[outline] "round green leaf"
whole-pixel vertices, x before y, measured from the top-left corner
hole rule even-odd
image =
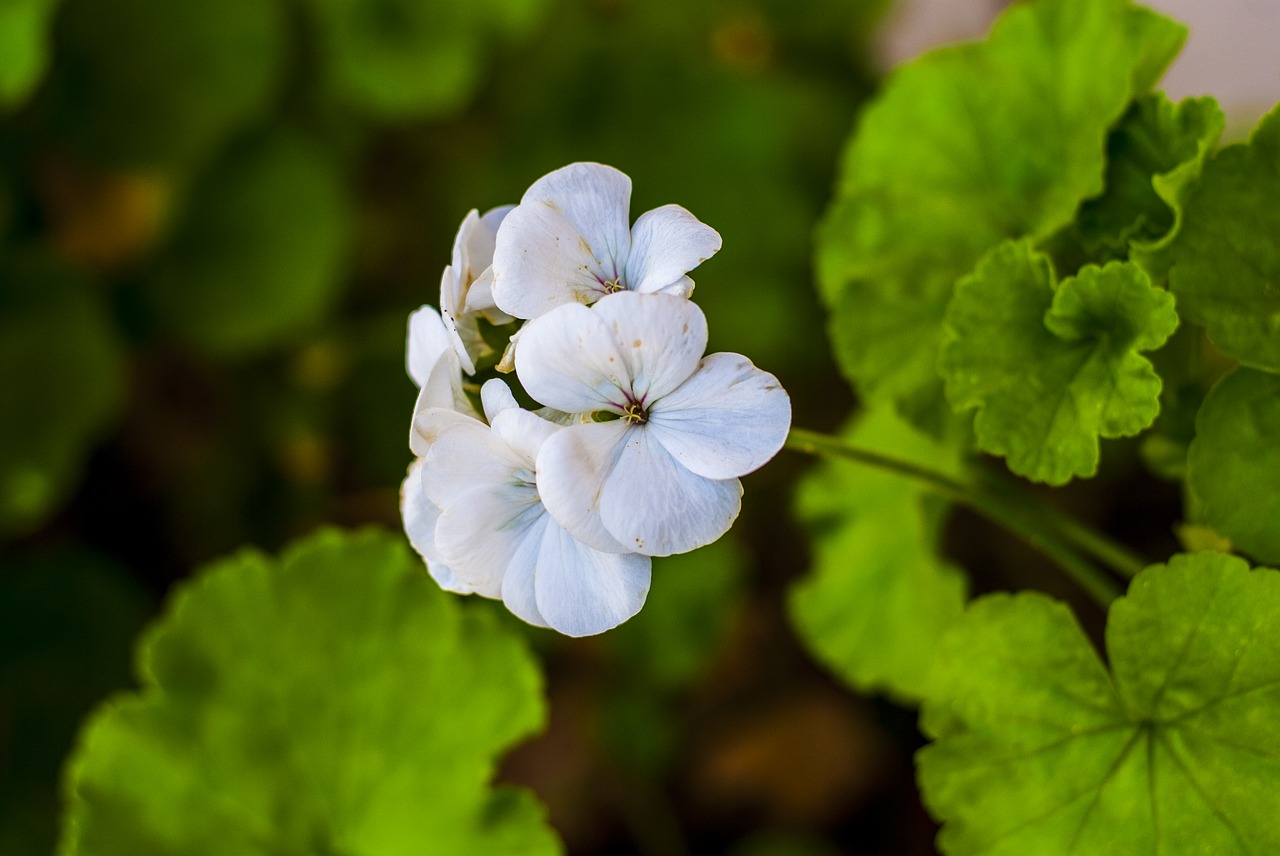
[[[1274,203],[1280,192],[1280,109],[1275,109],[1260,122],[1248,143],[1227,147],[1205,166],[1199,180],[1177,188],[1176,203],[1182,204],[1176,233],[1143,261],[1154,269],[1168,268],[1169,289],[1176,295],[1180,312],[1189,320],[1206,328],[1209,336],[1220,349],[1245,364],[1271,371],[1280,371],[1280,297],[1275,284],[1280,275],[1280,253],[1275,236],[1280,233],[1280,211]]]
[[[330,530],[298,543],[277,561],[249,551],[205,569],[173,599],[163,619],[144,638],[139,651],[141,692],[118,697],[89,720],[70,766],[71,807],[62,845],[67,855],[301,853],[351,856],[553,854],[559,849],[534,800],[525,793],[489,786],[497,756],[544,722],[539,673],[526,647],[487,610],[466,609],[436,586],[399,538],[377,533],[347,535]]]
[[[1173,193],[1167,198],[1162,192],[1196,177],[1217,143],[1226,119],[1214,98],[1189,98],[1175,104],[1162,93],[1152,93],[1135,101],[1107,141],[1106,189],[1103,195],[1085,202],[1079,210],[1076,223],[1079,239],[1092,257],[1125,258],[1132,243],[1148,245],[1164,237],[1174,224]]]
[[[1280,376],[1241,367],[1223,378],[1212,388],[1196,417],[1196,434],[1188,453],[1187,483],[1199,503],[1199,519],[1230,539],[1238,549],[1266,562],[1280,562],[1280,491],[1280,442]]]
[[[333,162],[306,140],[282,131],[235,146],[203,176],[191,194],[172,240],[164,249],[146,285],[147,294],[164,328],[210,353],[230,355],[256,351],[307,332],[331,308],[340,287],[350,222],[342,178]]]
[[[1012,472],[1058,486],[1079,475],[1093,476],[1099,461],[1099,437],[1132,436],[1151,424],[1158,413],[1161,382],[1150,362],[1138,353],[1160,347],[1179,323],[1171,295],[1153,286],[1135,263],[1112,262],[1103,267],[1087,266],[1076,276],[1056,283],[1049,259],[1025,242],[1008,242],[994,250],[980,262],[974,274],[959,282],[947,313],[947,327],[939,364],[951,403],[957,410],[976,409],[974,428],[980,449],[1005,457]]]
[[[1108,672],[1066,606],[1039,594],[997,595],[978,599],[941,645],[933,690],[924,707],[923,727],[936,741],[918,754],[919,776],[927,806],[944,824],[937,843],[950,856],[1053,856],[1107,854],[1178,856],[1211,853],[1226,856],[1280,852],[1273,802],[1280,780],[1280,575],[1271,569],[1250,570],[1243,560],[1222,554],[1198,552],[1143,571],[1111,609],[1106,633]]]
[[[923,406],[945,409],[935,365],[945,309],[954,284],[991,248],[1010,237],[1044,238],[1073,221],[1080,202],[1103,192],[1107,134],[1135,96],[1149,89],[1176,54],[1186,33],[1180,25],[1124,0],[1037,0],[1014,4],[998,19],[986,41],[944,47],[894,71],[876,100],[867,107],[843,157],[840,182],[818,238],[817,259],[821,294],[835,309],[831,332],[843,369],[865,395],[892,400],[915,413]]]
[[[211,3],[185,0],[67,0],[55,28],[59,51],[54,123],[60,136],[91,158],[138,167],[186,165],[212,154],[231,134],[268,111],[282,81],[287,42],[284,4],[273,0],[220,0]]]
[[[87,453],[118,412],[124,393],[124,359],[116,330],[91,284],[39,255],[17,254],[0,260],[0,377],[5,377],[5,392],[0,398],[0,534],[28,530],[58,506],[74,486]]]

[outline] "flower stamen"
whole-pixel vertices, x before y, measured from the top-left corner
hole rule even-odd
[[[647,421],[647,415],[643,407],[640,403],[632,402],[625,406],[621,417],[623,421],[630,425],[643,423]]]

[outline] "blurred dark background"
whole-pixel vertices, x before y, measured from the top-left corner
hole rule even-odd
[[[978,33],[1001,2],[956,3],[945,17],[889,10],[889,0],[712,0],[27,0],[0,6],[0,854],[50,854],[55,837],[60,768],[82,716],[112,690],[130,686],[132,640],[172,586],[211,559],[249,544],[271,551],[323,524],[396,528],[414,389],[404,370],[405,322],[412,308],[438,300],[439,278],[464,213],[516,201],[533,179],[576,159],[609,162],[634,179],[633,215],[671,201],[721,231],[725,249],[695,273],[714,349],[740,352],[779,377],[793,397],[796,424],[824,430],[839,425],[854,403],[831,363],[811,279],[811,232],[829,196],[837,154],[876,78],[876,56],[901,57],[933,39]],[[548,732],[510,756],[501,775],[536,789],[571,854],[790,856],[932,853],[933,826],[915,796],[910,756],[919,743],[912,711],[848,695],[804,655],[785,621],[785,587],[805,571],[806,550],[787,514],[793,483],[807,463],[787,453],[747,481],[743,517],[715,547],[657,563],[649,605],[633,622],[600,638],[574,641],[527,631],[546,666],[552,714]],[[1001,566],[1034,561],[1020,545],[994,547],[989,528],[962,515],[953,525],[954,551]],[[1152,520],[1167,520],[1177,495],[1151,482]],[[1076,503],[1107,514],[1096,493]]]

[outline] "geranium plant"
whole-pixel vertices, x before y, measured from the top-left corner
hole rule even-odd
[[[734,248],[687,209],[670,203],[630,219],[631,179],[608,165],[575,162],[534,181],[517,203],[465,215],[440,282],[408,320],[406,370],[416,386],[399,508],[412,557],[399,534],[317,534],[273,560],[252,551],[214,566],[184,588],[140,645],[139,691],[114,698],[89,720],[69,769],[62,853],[543,854],[560,847],[531,795],[490,783],[499,754],[544,722],[539,670],[519,634],[540,633],[457,594],[498,600],[521,621],[573,637],[618,633],[670,579],[656,559],[701,550],[727,534],[743,506],[742,480],[786,449],[819,457],[795,491],[795,515],[810,536],[812,567],[789,588],[787,615],[807,650],[848,688],[921,710],[917,779],[942,852],[959,856],[1262,854],[1280,852],[1280,572],[1280,502],[1280,109],[1264,116],[1247,140],[1220,147],[1224,116],[1212,97],[1172,103],[1157,87],[1187,34],[1181,25],[1127,0],[1029,0],[1007,9],[985,40],[938,49],[894,71],[856,120],[816,242],[817,281],[837,362],[859,401],[845,429],[833,435],[792,426],[791,399],[775,376],[739,353],[706,353],[711,324],[693,289],[731,288],[701,263]],[[1181,551],[1155,557],[1062,509],[1055,491],[1098,476],[1125,437],[1153,475],[1182,488]],[[971,573],[943,548],[946,520],[961,506],[1037,549],[1056,572],[1020,591],[971,595]],[[1076,611],[1058,596],[1064,580],[1077,589]]]

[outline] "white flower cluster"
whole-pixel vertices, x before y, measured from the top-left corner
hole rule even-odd
[[[530,187],[519,204],[466,215],[441,285],[440,313],[425,305],[409,317],[408,372],[420,389],[409,443],[416,459],[402,488],[402,513],[408,537],[442,588],[500,599],[520,619],[576,637],[602,632],[633,616],[643,605],[650,583],[651,557],[687,552],[714,541],[728,530],[741,508],[741,477],[763,465],[781,448],[790,425],[790,400],[776,379],[736,353],[704,354],[708,332],[703,312],[689,299],[695,284],[686,274],[720,248],[720,235],[677,205],[662,206],[629,223],[630,179],[612,167],[579,162],[547,175]],[[478,367],[499,357],[483,334],[521,321],[495,368],[514,374],[539,411],[523,410],[503,379],[491,378],[479,389],[480,414],[467,394]]]

